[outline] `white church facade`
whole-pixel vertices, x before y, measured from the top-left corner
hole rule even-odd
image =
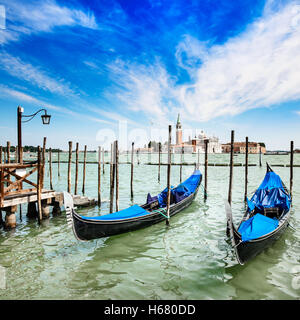
[[[201,133],[192,138],[189,137],[188,141],[183,142],[182,133],[182,126],[180,120],[180,115],[178,115],[176,126],[176,144],[171,145],[171,152],[174,153],[183,153],[181,152],[188,153],[205,153],[205,140],[208,140],[208,153],[222,153],[222,147],[219,142],[219,138],[215,137],[216,136],[208,137],[202,129]]]

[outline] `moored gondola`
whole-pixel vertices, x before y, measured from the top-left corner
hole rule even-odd
[[[140,206],[134,205],[126,209],[114,213],[93,217],[87,217],[78,214],[74,209],[72,196],[68,193],[64,191],[64,202],[68,223],[72,228],[76,238],[83,241],[95,239],[119,234],[135,230],[149,226],[162,221],[166,219],[167,188],[153,198],[148,194],[146,203]],[[171,187],[171,200],[169,213],[171,217],[190,205],[196,196],[203,176],[199,170],[195,170],[189,178],[175,188]]]
[[[243,264],[260,253],[278,239],[288,226],[288,222],[290,215],[291,197],[287,189],[279,176],[271,168],[267,163],[267,171],[264,179],[259,187],[255,192],[250,200],[247,199],[247,209],[237,229],[233,224],[231,207],[227,201],[225,204],[227,219],[227,232],[231,239],[231,243],[234,248],[237,259],[240,264]]]

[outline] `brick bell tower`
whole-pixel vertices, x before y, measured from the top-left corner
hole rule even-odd
[[[178,114],[178,116],[176,126],[176,145],[181,145],[182,143],[182,127],[180,121],[180,114]]]

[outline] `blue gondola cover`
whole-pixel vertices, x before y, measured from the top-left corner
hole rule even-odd
[[[103,215],[104,216],[89,217],[81,216],[81,218],[88,220],[116,220],[132,218],[149,214],[149,212],[141,207],[137,205],[134,205],[130,207],[123,210],[109,214]]]
[[[202,175],[200,171],[201,170],[195,170],[193,174],[187,179],[182,183],[180,184],[175,188],[171,185],[171,196],[173,200],[173,203],[177,203],[181,201],[193,193],[194,193],[198,185]],[[166,207],[167,203],[167,193],[168,189],[166,187],[157,197],[159,204],[160,208],[165,207]],[[151,202],[155,197],[151,198],[152,197],[148,195],[147,199],[147,203]]]
[[[241,223],[240,227],[239,227],[238,231],[241,235],[242,239],[242,241],[247,241],[255,239],[260,237],[271,232],[277,228],[278,226],[278,220],[274,218],[273,219],[269,218],[258,213],[257,214],[245,221]]]
[[[280,178],[277,174],[272,171],[267,172],[263,181],[252,197],[250,201],[248,199],[248,211],[252,211],[255,206],[257,212],[263,213],[264,208],[268,208],[277,207],[283,210],[290,210],[291,199],[289,194],[285,191],[284,187]]]

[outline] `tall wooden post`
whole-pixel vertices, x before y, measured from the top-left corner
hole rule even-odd
[[[103,156],[102,160],[103,172],[103,176],[105,173],[105,151],[103,147],[102,152],[102,156]]]
[[[233,164],[234,146],[234,130],[232,130],[231,133],[231,144],[230,161],[230,171],[229,182],[228,199],[229,204],[231,205],[232,197],[232,189],[233,171]]]
[[[38,148],[38,161],[37,180],[37,197],[38,215],[38,221],[40,225],[42,218],[42,214],[41,197],[42,183],[43,183],[42,179],[43,171],[43,167],[45,164],[46,163],[42,162],[41,155],[41,149],[39,145]]]
[[[293,161],[294,147],[294,143],[292,140],[290,143],[290,194],[292,199],[292,195],[293,181]]]
[[[133,169],[134,165],[133,163],[134,147],[134,142],[132,142],[131,160],[131,178],[130,183],[131,197],[131,201],[133,198]]]
[[[10,161],[10,148],[11,144],[10,146],[10,141],[7,141],[7,145],[6,149],[8,150],[6,150],[7,156],[7,162],[9,165]],[[10,176],[8,173],[7,177],[8,181],[12,180],[10,178]],[[9,186],[9,183],[8,184]]]
[[[87,149],[87,145],[85,145],[84,150],[84,156],[83,171],[83,176],[82,189],[82,193],[84,196],[85,190],[85,185],[86,169],[86,165]]]
[[[205,178],[204,181],[204,200],[208,199],[207,198],[207,178],[208,162],[208,141],[210,140],[206,139],[204,140],[205,146],[205,163],[204,161],[205,166],[204,177]]]
[[[115,144],[115,152],[116,172],[116,212],[120,211],[119,210],[119,153],[118,146],[118,142],[116,139]]]
[[[246,141],[245,156],[245,191],[244,200],[246,203],[247,199],[247,193],[248,177],[248,137],[246,137]]]
[[[71,191],[71,168],[72,152],[72,141],[69,141],[69,150],[68,167],[68,176],[67,181],[68,185],[68,189],[67,190],[69,194]]]
[[[52,179],[52,150],[53,149],[49,148],[49,172],[50,178],[49,176],[50,184],[50,189],[53,190]]]
[[[111,144],[111,159],[110,177],[110,213],[114,212],[113,211],[113,207],[114,193],[114,178],[115,168],[113,163],[114,161],[114,144]]]
[[[98,206],[101,207],[101,147],[98,147]]]
[[[3,150],[2,146],[0,146],[0,164],[2,164],[2,156]]]
[[[262,157],[261,146],[259,146],[259,165],[261,168],[262,164]]]
[[[161,144],[159,141],[158,147],[159,145],[158,160],[158,182],[160,182],[160,171],[161,157]]]
[[[46,146],[46,142],[47,138],[45,136],[43,139],[43,146],[41,158],[42,165],[41,182],[41,188],[43,188],[44,184],[45,168],[45,162],[46,162],[45,160],[46,156],[45,158]]]
[[[170,205],[171,193],[170,184],[171,166],[171,133],[172,127],[173,126],[169,125],[169,129],[168,146],[168,159],[167,176],[167,187],[168,191],[167,196],[167,215],[166,224],[169,225],[170,211]]]
[[[59,149],[57,154],[58,162],[58,177],[60,177],[60,151]]]
[[[78,169],[79,153],[79,144],[77,141],[76,146],[76,151],[75,168],[75,185],[74,194],[77,195],[78,185]]]
[[[181,153],[180,168],[180,183],[182,183],[182,165],[183,161],[184,147],[181,148]]]

